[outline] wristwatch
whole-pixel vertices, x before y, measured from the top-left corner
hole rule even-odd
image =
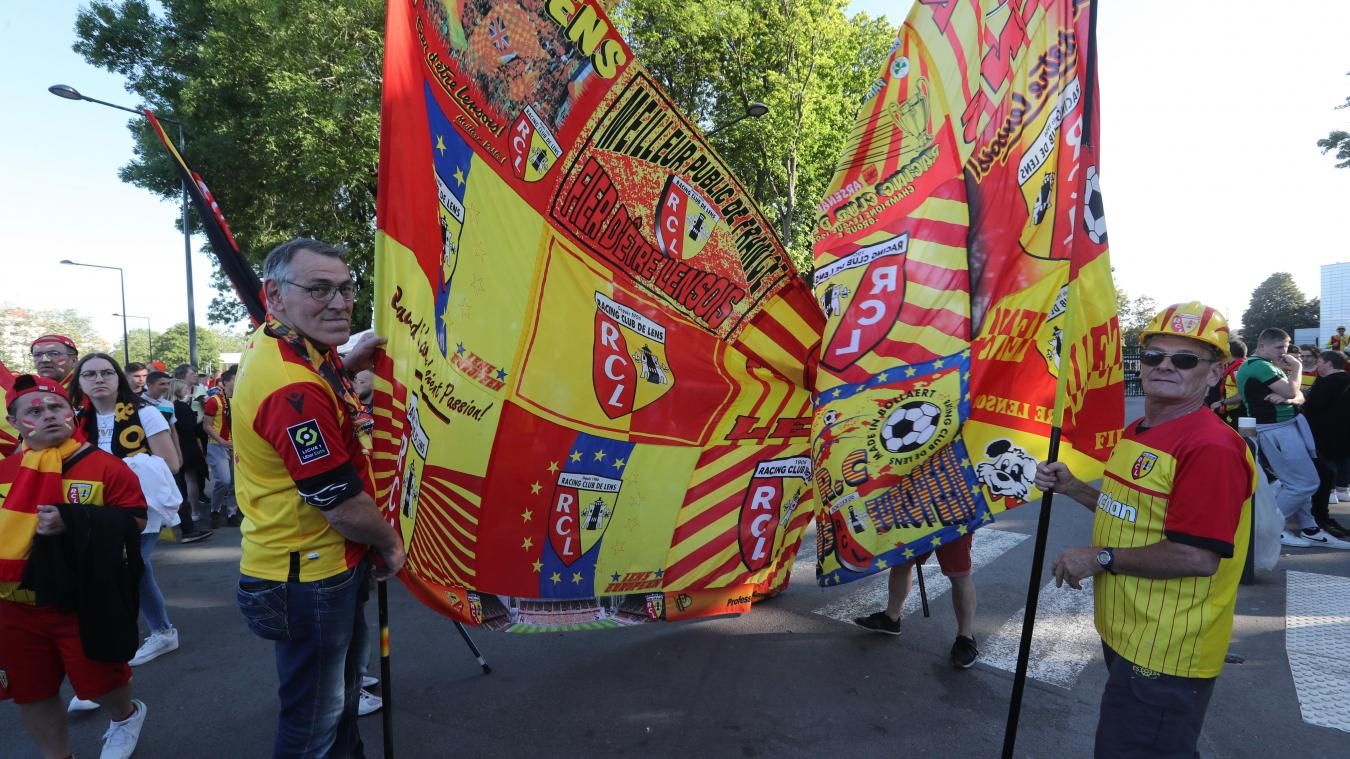
[[[1116,574],[1114,567],[1115,558],[1113,548],[1105,547],[1100,550],[1097,554],[1096,559],[1099,565],[1108,572],[1112,574]]]

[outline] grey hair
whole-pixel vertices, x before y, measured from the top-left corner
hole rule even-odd
[[[292,260],[298,251],[305,250],[321,255],[337,258],[345,263],[346,249],[341,247],[310,238],[296,238],[276,246],[270,251],[264,261],[264,279],[283,283],[289,279]]]

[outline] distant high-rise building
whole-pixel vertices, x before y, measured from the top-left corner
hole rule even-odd
[[[1321,265],[1319,345],[1326,346],[1331,335],[1335,333],[1337,326],[1346,326],[1350,333],[1350,262]]]

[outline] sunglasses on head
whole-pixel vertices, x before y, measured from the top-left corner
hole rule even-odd
[[[1201,361],[1213,363],[1216,359],[1204,358],[1195,354],[1183,352],[1171,353],[1155,350],[1145,350],[1140,355],[1140,360],[1143,365],[1151,367],[1156,367],[1161,365],[1164,359],[1170,358],[1172,366],[1180,370],[1187,370],[1195,368]]]

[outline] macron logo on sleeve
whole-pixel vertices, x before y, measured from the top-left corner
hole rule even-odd
[[[288,436],[296,452],[300,464],[304,465],[319,460],[328,456],[330,452],[316,419],[311,419],[287,428]]]

